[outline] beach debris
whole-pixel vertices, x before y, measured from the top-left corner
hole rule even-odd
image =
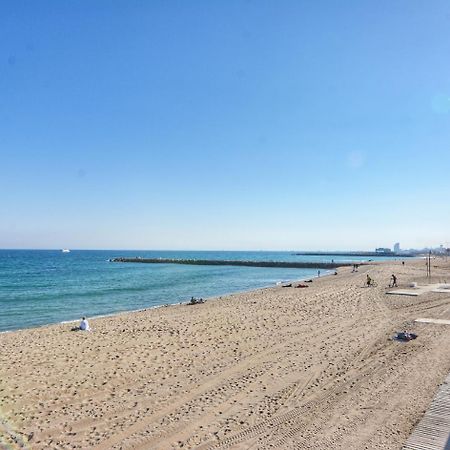
[[[406,331],[402,331],[404,332],[398,332],[394,335],[393,339],[399,341],[407,342],[408,341],[413,340],[417,338],[417,334],[408,332]]]

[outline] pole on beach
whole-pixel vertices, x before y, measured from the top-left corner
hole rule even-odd
[[[430,249],[427,259],[427,277],[430,278],[431,278],[431,251]]]
[[[431,277],[431,266],[432,268],[431,263],[431,258],[432,252],[430,251],[429,255],[430,253],[430,262],[429,266],[430,274],[430,279]]]

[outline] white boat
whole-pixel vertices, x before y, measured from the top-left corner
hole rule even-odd
[[[70,253],[70,250],[68,249],[62,249],[62,251],[61,249],[62,253]]]

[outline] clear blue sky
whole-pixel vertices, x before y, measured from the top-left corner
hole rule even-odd
[[[450,241],[450,5],[448,1],[179,1],[2,1],[0,8],[0,248],[267,249],[368,249],[400,242],[403,248],[436,245]]]

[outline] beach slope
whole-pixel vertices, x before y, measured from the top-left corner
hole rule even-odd
[[[417,318],[450,319],[450,294],[429,292],[416,297],[386,295],[390,275],[395,272],[402,287],[413,281],[423,282],[426,271],[423,260],[408,260],[404,266],[399,262],[379,263],[360,267],[359,272],[353,274],[350,267],[339,269],[338,275],[316,279],[305,288],[274,287],[210,300],[203,304],[172,306],[92,320],[93,332],[72,332],[70,323],[0,335],[0,442],[15,448],[50,449],[273,449],[400,449],[450,370],[450,326],[413,322]],[[449,264],[444,261],[435,261],[433,282],[450,281]],[[418,334],[418,339],[405,343],[392,341],[393,333],[406,329]],[[378,284],[374,287],[364,287],[367,272]]]

